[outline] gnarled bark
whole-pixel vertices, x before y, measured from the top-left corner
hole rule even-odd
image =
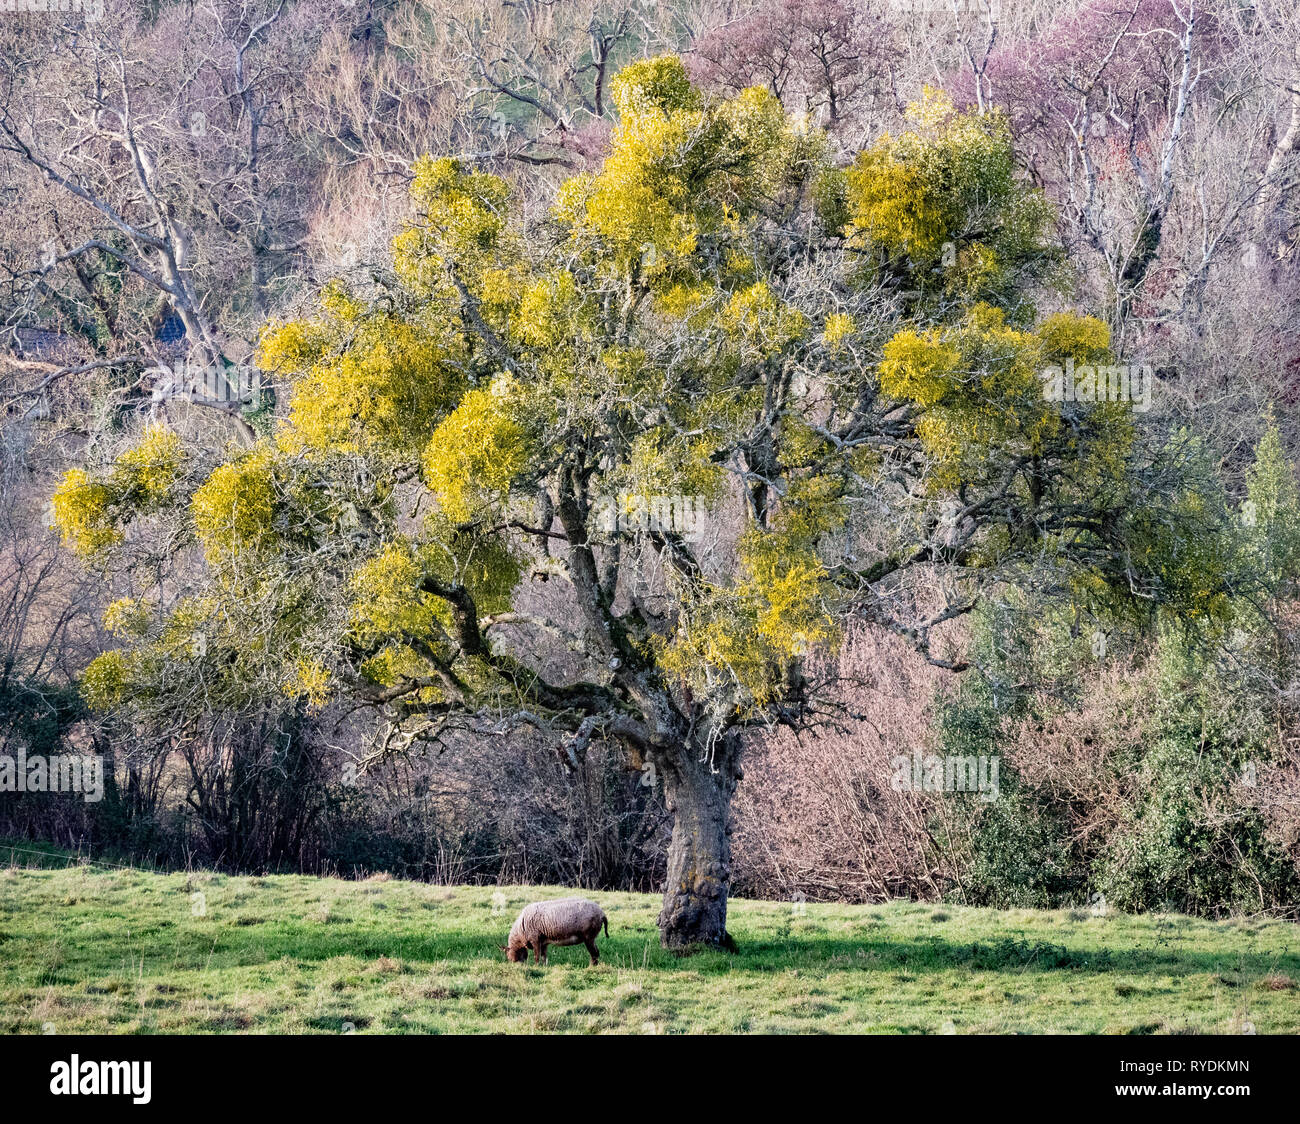
[[[663,905],[658,921],[663,947],[679,949],[701,944],[734,950],[735,944],[725,928],[731,876],[730,823],[731,802],[739,776],[733,738],[720,741],[712,754],[694,742],[686,741],[678,752],[661,761],[666,804],[674,819]]]

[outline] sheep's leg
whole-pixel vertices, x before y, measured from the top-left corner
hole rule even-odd
[[[546,963],[546,942],[539,939],[535,946],[535,964],[541,964]]]
[[[590,936],[583,938],[591,959],[591,966],[595,966],[598,962],[599,958],[598,951],[594,938]]]

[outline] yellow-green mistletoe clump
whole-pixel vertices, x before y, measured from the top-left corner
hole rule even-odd
[[[613,135],[610,152],[598,174],[573,177],[561,189],[554,211],[578,249],[600,248],[604,268],[622,276],[641,277],[663,292],[701,280],[696,254],[702,239],[739,229],[736,224],[762,200],[773,196],[816,155],[815,142],[794,134],[776,97],[757,87],[728,100],[711,104],[692,86],[680,59],[668,57],[638,62],[622,70],[611,87],[621,120]],[[743,272],[749,267],[743,260],[732,263]]]
[[[781,695],[790,662],[807,656],[814,646],[833,643],[840,634],[837,618],[839,594],[817,549],[820,538],[842,527],[847,516],[842,481],[822,476],[804,476],[795,481],[768,531],[751,526],[738,542],[739,580],[729,586],[701,580],[684,586],[683,610],[673,637],[659,645],[661,663],[703,694],[725,683],[731,703],[743,710],[760,709]]]
[[[1099,362],[1109,355],[1109,334],[1104,324],[1094,318],[1063,314],[1048,318],[1038,330],[1021,330],[1007,325],[1005,313],[984,303],[971,308],[962,323],[951,327],[900,331],[884,346],[878,372],[883,391],[918,408],[917,433],[933,460],[932,487],[939,491],[990,480],[1003,456],[1043,457],[1052,451],[1052,441],[1062,441],[1080,456],[1081,469],[1091,458],[1093,474],[1119,470],[1132,436],[1131,421],[1123,404],[1098,403],[1091,409],[1098,430],[1087,451],[1078,448],[1044,384],[1051,363],[1067,358]]]
[[[451,415],[436,428],[425,449],[423,462],[425,482],[438,498],[443,511],[453,520],[467,521],[486,506],[503,502],[512,481],[528,461],[529,449],[525,431],[512,416],[512,386],[507,376],[500,376],[490,389],[469,391]]]
[[[863,152],[846,172],[831,172],[819,190],[824,221],[845,233],[850,245],[887,268],[904,272],[915,290],[944,292],[950,299],[966,302],[1006,296],[1018,264],[1044,255],[1042,236],[1051,213],[1043,196],[1018,183],[1009,125],[1001,114],[958,113],[946,93],[927,87],[920,101],[908,108],[912,129],[896,138],[886,134]]]
[[[322,661],[300,654],[291,665],[288,674],[281,685],[282,694],[291,699],[302,700],[312,710],[321,710],[332,696],[334,683],[331,672]]]
[[[396,458],[422,448],[431,429],[451,410],[465,386],[465,377],[457,369],[458,348],[440,331],[364,305],[335,284],[324,291],[316,318],[271,325],[260,340],[259,365],[292,377],[292,394],[289,422],[279,433],[279,443],[286,451],[356,452]]]
[[[261,449],[218,467],[194,494],[191,505],[195,527],[209,561],[215,565],[231,560],[240,553],[256,549],[270,539],[276,498],[273,480],[273,455],[269,450]]]
[[[104,628],[110,633],[122,637],[141,637],[147,632],[150,620],[150,613],[148,607],[135,598],[123,598],[114,601],[106,608],[103,617]]]
[[[457,658],[457,622],[451,604],[435,591],[464,588],[482,615],[506,610],[519,579],[518,560],[501,540],[459,531],[437,514],[425,524],[430,537],[418,542],[404,535],[391,541],[353,573],[349,585],[351,603],[349,621],[353,643],[369,654],[361,668],[362,677],[386,687],[405,680],[426,679],[446,670]],[[437,687],[427,684],[421,697],[432,698]]]
[[[404,289],[430,310],[458,306],[463,299],[471,301],[475,312],[495,333],[506,333],[522,292],[529,279],[523,243],[509,221],[510,188],[500,177],[469,169],[460,159],[423,157],[414,163],[411,194],[415,217],[392,242],[393,267]]]
[[[123,527],[133,516],[153,514],[165,509],[174,497],[176,487],[186,467],[188,456],[177,434],[162,425],[151,424],[145,430],[139,442],[119,455],[107,472],[95,476],[81,469],[70,470],[53,496],[53,516],[64,542],[83,556],[92,556],[122,541],[124,537]]]

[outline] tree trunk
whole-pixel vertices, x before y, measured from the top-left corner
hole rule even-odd
[[[663,904],[658,920],[663,947],[679,949],[698,944],[734,950],[735,946],[726,929],[726,914],[731,875],[730,805],[739,775],[729,738],[725,746],[720,742],[711,762],[700,745],[687,742],[671,759],[660,762],[667,808],[674,818]]]

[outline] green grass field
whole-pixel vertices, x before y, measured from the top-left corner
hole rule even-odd
[[[1300,1032],[1300,927],[1266,919],[1210,922],[1173,915],[1095,916],[1088,912],[997,911],[906,903],[860,907],[733,900],[729,925],[741,951],[676,957],[659,949],[654,923],[659,901],[652,895],[592,892],[610,916],[611,938],[601,938],[602,963],[589,969],[583,947],[551,949],[549,968],[507,964],[498,949],[517,910],[528,900],[572,892],[550,887],[445,887],[378,879],[360,882],[299,876],[252,877],[138,871],[77,864],[52,848],[44,858],[0,849],[0,1033],[339,1032],[836,1032],[975,1033],[1058,1032],[1144,1033]]]

